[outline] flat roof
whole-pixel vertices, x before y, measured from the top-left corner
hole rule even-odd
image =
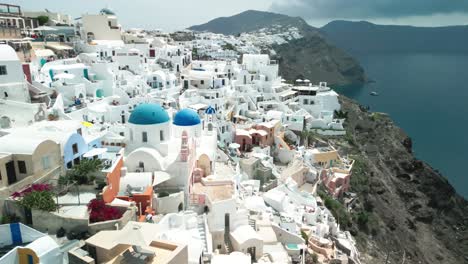
[[[234,188],[233,184],[213,185],[204,185],[201,183],[195,183],[193,187],[193,192],[199,194],[203,194],[207,195],[212,202],[220,201],[230,199],[233,197],[234,193]]]

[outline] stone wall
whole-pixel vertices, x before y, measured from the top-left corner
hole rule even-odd
[[[278,239],[278,241],[284,244],[305,244],[305,241],[300,235],[294,234],[285,230],[278,226],[273,224],[272,227]]]
[[[54,235],[61,226],[67,231],[82,232],[88,231],[91,235],[103,230],[116,230],[116,223],[120,229],[132,220],[136,221],[136,207],[128,207],[130,208],[119,207],[125,211],[120,219],[96,223],[89,223],[89,218],[78,218],[66,217],[53,212],[48,212],[37,210],[32,210],[33,226],[36,229],[42,232],[47,232]]]
[[[88,227],[88,218],[79,218],[65,217],[58,214],[54,212],[49,212],[33,209],[32,212],[33,228],[34,228],[42,232],[47,232],[50,234],[55,234],[62,226],[68,233],[69,231],[82,232],[87,231]]]
[[[101,222],[95,223],[90,223],[88,227],[88,232],[92,235],[98,233],[99,231],[106,230],[116,230],[118,225],[118,229],[122,229],[129,221],[138,221],[137,216],[136,217],[137,208],[135,207],[118,207],[122,210],[126,210],[125,211],[123,215],[120,219]]]

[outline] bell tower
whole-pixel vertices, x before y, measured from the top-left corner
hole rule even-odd
[[[210,134],[212,133],[215,128],[214,124],[216,111],[212,106],[209,106],[205,111],[204,130]]]

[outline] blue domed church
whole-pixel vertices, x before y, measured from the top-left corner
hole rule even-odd
[[[182,204],[183,209],[187,205],[194,177],[207,176],[212,172],[216,156],[217,142],[216,133],[208,130],[208,126],[203,123],[198,113],[191,109],[183,109],[173,114],[168,113],[163,107],[157,104],[147,103],[136,106],[130,115],[127,126],[125,156],[124,158],[125,174],[133,177],[137,180],[142,180],[137,177],[151,177],[154,190],[167,192],[171,194],[169,198],[155,197],[152,203],[153,208],[159,213],[165,213],[176,212]],[[214,127],[210,123],[210,128]]]

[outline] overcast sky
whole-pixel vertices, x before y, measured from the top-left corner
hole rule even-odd
[[[381,24],[406,24],[420,26],[435,26],[468,24],[468,0],[169,0],[34,0],[5,0],[1,2],[21,5],[25,11],[34,11],[48,9],[54,12],[60,12],[69,14],[75,18],[85,13],[98,13],[101,8],[108,7],[115,12],[124,28],[137,27],[141,28],[170,30],[181,29],[194,25],[203,23],[220,16],[230,16],[249,9],[269,11],[302,17],[312,25],[319,27],[335,19],[358,20],[365,20]]]

